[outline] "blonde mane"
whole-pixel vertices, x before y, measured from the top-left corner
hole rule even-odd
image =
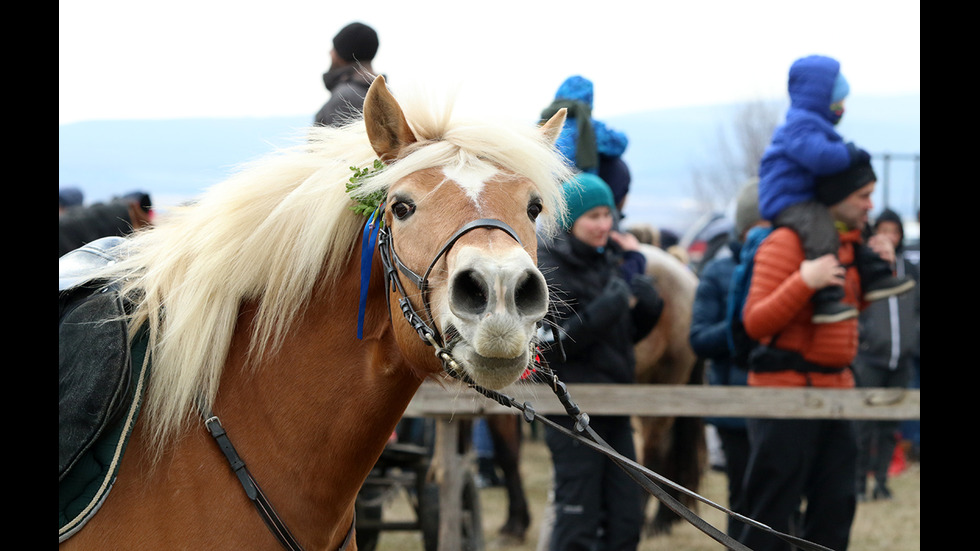
[[[153,228],[137,233],[127,240],[127,257],[101,275],[124,280],[124,292],[137,303],[129,321],[132,335],[147,323],[150,330],[151,381],[144,410],[155,442],[161,447],[194,416],[199,399],[206,408],[213,403],[242,302],[254,300],[258,307],[249,353],[253,363],[280,345],[319,281],[336,277],[350,259],[365,219],[348,208],[353,204],[345,191],[353,167],[370,167],[376,156],[369,143],[362,120],[340,128],[311,127],[301,143],[246,165],[225,181],[210,187],[195,203],[172,210]],[[533,180],[544,202],[543,231],[553,231],[555,219],[565,209],[559,186],[570,176],[560,156],[533,125],[453,119],[451,103],[434,110],[421,101],[401,104],[419,142],[410,147],[396,161],[367,179],[361,189],[365,195],[388,186],[407,175],[426,168],[489,162]]]

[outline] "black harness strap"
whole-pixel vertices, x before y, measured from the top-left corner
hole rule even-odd
[[[247,496],[253,503],[262,519],[281,545],[286,549],[292,551],[303,551],[302,547],[296,540],[279,516],[254,479],[228,437],[217,416],[211,415],[209,411],[205,416],[205,425],[225,456],[244,489]],[[351,525],[339,551],[347,549],[353,538],[355,523],[353,519]]]

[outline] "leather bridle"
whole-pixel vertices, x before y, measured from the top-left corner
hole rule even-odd
[[[456,242],[468,232],[481,228],[498,229],[510,236],[519,244],[524,245],[516,233],[510,226],[498,219],[482,218],[467,223],[460,227],[443,245],[432,260],[421,277],[405,265],[396,253],[390,229],[386,226],[379,228],[378,237],[379,256],[385,271],[385,295],[390,305],[391,285],[394,285],[399,297],[399,307],[408,322],[425,342],[437,348],[445,346],[445,342],[434,321],[430,304],[428,278],[439,259],[447,253]],[[407,293],[398,276],[396,268],[420,289],[424,309],[428,321],[424,320],[417,314],[408,297]]]

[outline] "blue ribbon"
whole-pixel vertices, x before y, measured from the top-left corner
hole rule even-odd
[[[380,213],[383,208],[383,204],[369,217],[364,227],[362,239],[361,271],[360,288],[360,296],[357,331],[357,338],[362,339],[368,289],[370,281],[373,262],[373,258],[381,222]]]

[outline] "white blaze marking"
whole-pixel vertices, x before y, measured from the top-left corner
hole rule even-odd
[[[449,179],[456,182],[464,191],[474,204],[478,204],[478,199],[484,188],[486,182],[492,178],[497,172],[497,169],[488,163],[480,163],[476,164],[469,164],[453,167],[447,167],[443,168],[444,175]]]

